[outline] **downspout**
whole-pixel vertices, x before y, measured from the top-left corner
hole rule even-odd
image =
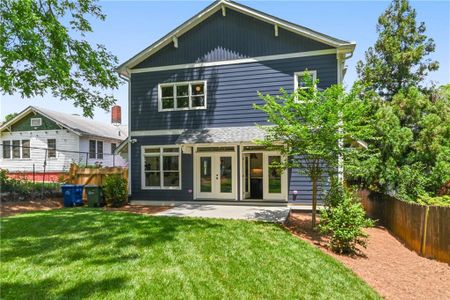
[[[121,73],[119,73],[119,77],[128,83],[128,135],[127,139],[128,155],[128,195],[130,198],[131,194],[131,109],[130,111],[131,105],[131,83],[130,78],[125,76]],[[126,73],[130,74],[129,72]]]

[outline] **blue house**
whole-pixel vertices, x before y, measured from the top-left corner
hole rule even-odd
[[[264,137],[264,133],[254,125],[269,125],[265,114],[252,108],[253,103],[261,103],[256,92],[278,94],[281,87],[290,92],[302,86],[303,72],[310,72],[314,78],[320,78],[319,88],[324,88],[342,81],[345,71],[345,60],[351,57],[355,47],[354,43],[344,41],[286,21],[232,1],[219,0],[215,2],[150,46],[119,66],[118,73],[129,82],[129,140],[128,147],[130,178],[129,192],[132,200],[154,203],[196,202],[268,203],[294,201],[311,201],[311,184],[307,177],[299,174],[298,170],[281,171],[271,168],[271,162],[286,159],[276,151],[269,151],[254,141]]]

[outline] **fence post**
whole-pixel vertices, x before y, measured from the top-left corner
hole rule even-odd
[[[425,256],[425,249],[427,234],[427,227],[429,212],[429,206],[427,205],[425,209],[425,215],[424,220],[422,224],[422,238],[420,252],[422,256]]]

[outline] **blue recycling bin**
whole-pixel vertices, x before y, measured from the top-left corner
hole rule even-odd
[[[83,189],[83,185],[82,185],[65,184],[61,186],[61,190],[63,195],[64,203],[64,207],[70,207],[83,205],[82,195]]]

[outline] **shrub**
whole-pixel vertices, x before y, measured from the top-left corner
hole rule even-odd
[[[371,227],[375,224],[373,221],[365,217],[365,212],[361,204],[358,202],[355,194],[345,191],[341,200],[333,207],[328,207],[321,211],[321,221],[319,225],[320,231],[328,235],[330,239],[329,245],[332,251],[342,254],[346,254],[355,253],[357,244],[365,247],[368,236],[362,229],[366,227]]]
[[[450,206],[450,195],[446,195],[437,197],[422,196],[417,199],[417,201],[418,203],[424,205],[443,206]]]
[[[127,187],[127,181],[122,176],[117,174],[116,174],[106,176],[105,181],[103,187],[103,191],[106,203],[110,206],[115,207],[120,207],[124,205],[127,201],[128,194]]]

